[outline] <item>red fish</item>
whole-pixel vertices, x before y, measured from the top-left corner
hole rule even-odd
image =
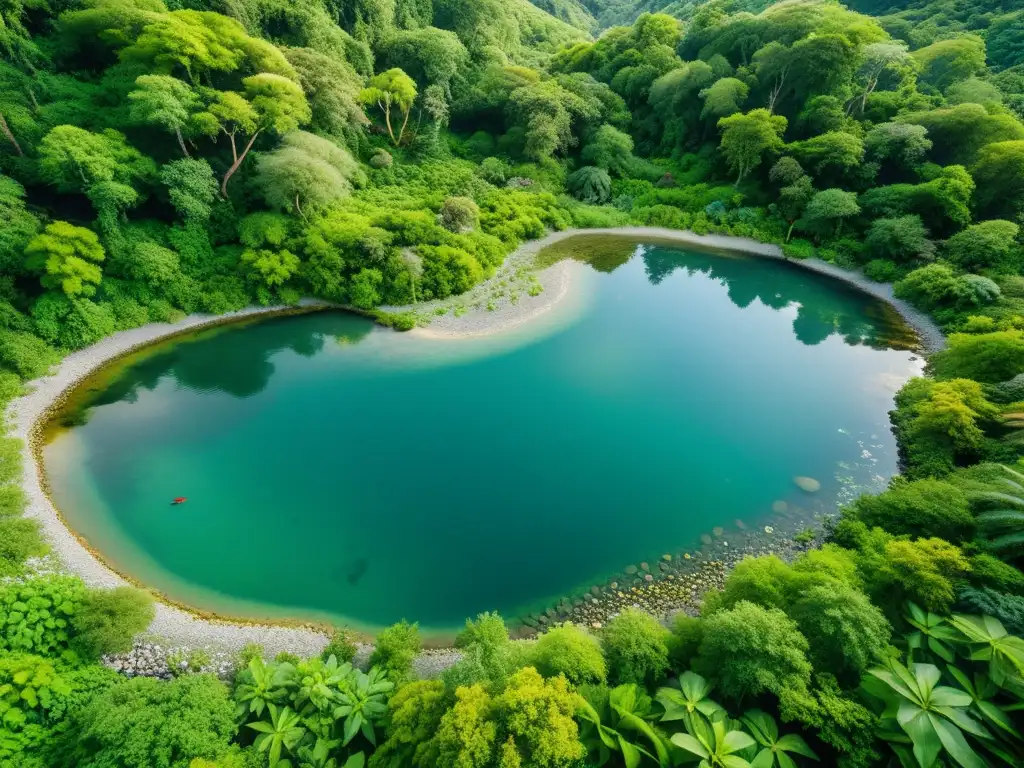
[[[172,505],[176,505],[181,504],[187,501],[187,497],[177,497],[172,500]]]

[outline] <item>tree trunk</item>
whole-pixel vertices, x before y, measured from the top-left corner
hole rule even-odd
[[[400,146],[406,127],[408,123],[411,109],[404,112],[404,118],[403,123],[401,128],[396,146]]]
[[[182,135],[179,128],[175,128],[175,133],[180,147],[186,157],[191,157],[191,156],[186,146]]]
[[[225,174],[222,180],[221,189],[222,198],[227,199],[227,186],[228,182],[244,161],[247,155],[261,131],[257,130],[253,135],[242,152],[234,161],[232,165]],[[234,150],[233,136],[232,138],[232,146]]]
[[[390,119],[390,105],[385,105],[378,101],[378,106],[384,111],[385,119],[389,135],[393,143],[397,146],[397,140],[396,142]]]
[[[792,232],[796,222],[795,221],[791,222],[787,232],[787,235],[784,243],[788,243],[790,241]]]
[[[0,113],[0,130],[13,146],[17,155],[23,157],[24,153],[21,148],[15,137],[11,131],[2,113]]]

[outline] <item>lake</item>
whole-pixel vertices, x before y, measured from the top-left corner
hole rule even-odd
[[[510,618],[607,580],[631,564],[717,545],[717,536],[735,542],[769,524],[785,531],[806,521],[773,515],[777,501],[818,518],[865,489],[879,490],[898,467],[888,416],[897,387],[921,370],[910,331],[888,306],[839,282],[782,262],[607,237],[564,240],[541,258],[573,257],[571,295],[537,320],[494,336],[457,339],[394,332],[353,314],[324,312],[220,326],[164,341],[104,368],[84,383],[49,429],[43,457],[53,499],[71,527],[114,568],[189,606],[235,616],[327,619],[370,631],[405,617],[441,635],[482,610],[498,610]],[[809,495],[793,482],[797,475],[817,479],[822,490]]]

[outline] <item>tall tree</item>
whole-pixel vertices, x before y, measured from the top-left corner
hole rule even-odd
[[[199,98],[190,86],[177,78],[165,75],[142,75],[135,80],[136,89],[127,95],[131,102],[131,116],[141,123],[159,126],[173,133],[177,139],[180,148],[185,157],[190,157],[182,132],[188,126],[191,116],[199,103]]]
[[[257,138],[263,133],[272,132],[282,136],[310,120],[310,110],[300,86],[286,77],[269,73],[261,73],[243,79],[244,92],[240,94],[232,91],[214,92],[205,110],[195,116],[195,123],[200,131],[212,137],[221,132],[228,137],[232,154],[232,162],[221,180],[221,195],[226,198],[228,182],[245,160]],[[240,153],[237,140],[248,138]]]
[[[360,99],[364,104],[377,106],[383,112],[387,129],[392,142],[397,146],[401,144],[417,92],[416,84],[405,72],[398,68],[393,68],[372,78],[367,88],[361,92]],[[403,116],[402,125],[396,137],[391,120],[392,107],[397,107]]]
[[[777,152],[783,147],[782,136],[788,124],[786,118],[772,114],[766,109],[757,109],[745,114],[737,114],[722,118],[717,122],[722,135],[720,148],[733,171],[737,173],[737,185],[743,180],[749,171],[758,166],[766,153]]]

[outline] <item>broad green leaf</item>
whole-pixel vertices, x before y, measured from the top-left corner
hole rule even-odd
[[[696,755],[702,758],[706,758],[710,757],[710,753],[701,742],[689,734],[677,733],[671,737],[672,743],[688,752]]]

